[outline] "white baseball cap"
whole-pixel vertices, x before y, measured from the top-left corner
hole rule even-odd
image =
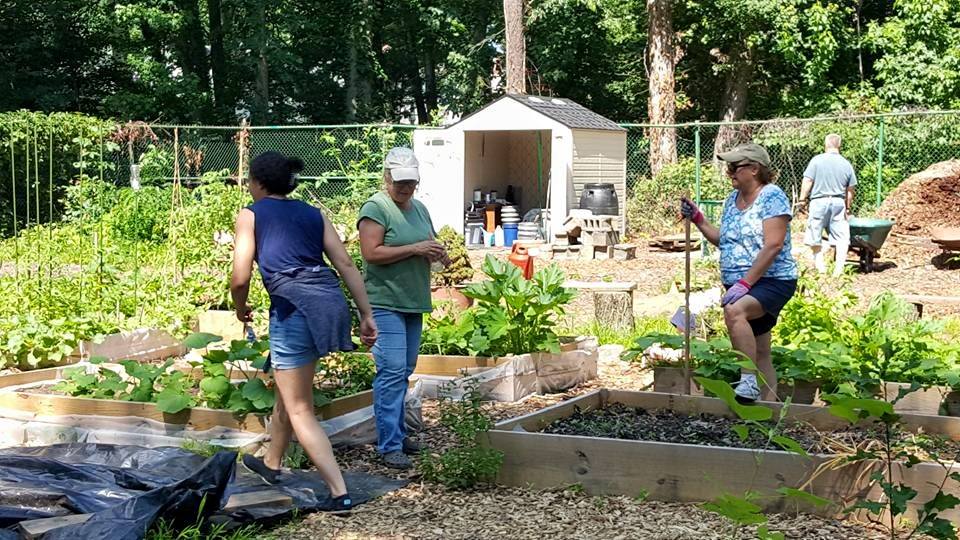
[[[410,148],[402,147],[393,147],[387,154],[384,160],[384,166],[391,172],[391,178],[395,181],[419,181],[420,177],[418,169],[419,164],[414,152]]]

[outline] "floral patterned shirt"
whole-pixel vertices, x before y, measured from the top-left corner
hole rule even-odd
[[[737,190],[733,191],[724,203],[720,229],[720,267],[722,283],[730,285],[743,278],[752,266],[763,245],[763,220],[784,215],[792,220],[792,214],[787,196],[779,187],[769,184],[762,188],[760,193],[751,205],[742,211],[736,207]],[[790,226],[788,222],[784,245],[763,277],[788,280],[797,278],[797,266],[791,255]]]

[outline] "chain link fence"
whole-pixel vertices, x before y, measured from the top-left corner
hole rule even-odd
[[[11,113],[0,116],[0,195],[3,201],[0,235],[7,236],[29,224],[60,219],[68,187],[86,179],[102,180],[118,187],[129,186],[134,179],[141,185],[167,186],[177,182],[189,186],[217,179],[243,183],[250,159],[265,150],[275,150],[304,159],[301,196],[330,207],[360,201],[379,186],[383,153],[392,146],[412,146],[413,125],[263,126],[180,126],[137,123],[119,125],[76,115],[44,115],[37,113]],[[886,195],[904,179],[938,161],[960,157],[960,111],[929,111],[880,115],[672,125],[622,124],[627,130],[627,178],[632,231],[655,233],[666,226],[676,194],[687,193],[700,200],[724,199],[730,186],[714,160],[715,152],[752,139],[768,148],[779,175],[777,183],[793,198],[797,197],[805,168],[810,158],[822,151],[824,135],[837,132],[843,139],[841,153],[853,163],[860,182],[853,210],[864,215],[875,211]],[[676,161],[652,176],[650,162],[650,136],[654,131],[671,132],[676,136]]]
[[[727,123],[698,123],[667,126],[624,124],[628,131],[627,186],[630,194],[628,220],[632,231],[654,234],[670,228],[676,197],[685,193],[703,201],[723,199],[729,191],[729,181],[716,163],[715,154],[741,143],[751,141],[766,146],[778,175],[777,183],[794,201],[798,197],[805,168],[812,157],[822,152],[825,136],[833,132],[842,136],[841,152],[854,166],[858,179],[853,211],[860,215],[869,215],[877,211],[885,197],[906,178],[936,162],[960,158],[960,111],[926,111],[920,112],[805,119],[784,119]],[[676,163],[667,165],[655,175],[651,175],[650,154],[650,136],[655,130],[673,132],[676,137]]]

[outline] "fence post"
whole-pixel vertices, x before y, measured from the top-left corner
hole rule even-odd
[[[885,127],[884,116],[879,116],[878,137],[878,164],[876,186],[876,205],[878,210],[882,201],[881,191],[882,193],[883,167],[883,152]]]
[[[700,128],[699,121],[695,121],[694,125],[695,165],[695,199],[697,204],[699,205],[701,200],[701,171],[700,148]]]

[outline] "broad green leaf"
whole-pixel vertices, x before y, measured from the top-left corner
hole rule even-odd
[[[212,377],[206,377],[200,381],[200,388],[205,394],[219,396],[225,395],[231,389],[230,381],[224,376],[216,376]]]
[[[953,523],[945,519],[938,517],[932,518],[928,518],[918,527],[916,532],[928,535],[934,538],[948,540],[957,540],[957,528]]]
[[[819,507],[824,507],[833,503],[830,500],[820,497],[806,491],[788,487],[780,487],[777,491],[786,497],[798,500]]]
[[[718,514],[731,520],[738,524],[745,525],[765,523],[767,520],[766,516],[761,513],[760,507],[752,503],[744,498],[725,493],[713,501],[707,503],[703,503],[702,507],[707,510]]]
[[[165,389],[157,395],[156,405],[159,410],[165,413],[174,414],[179,412],[189,407],[191,402],[190,397],[184,393],[178,392],[172,389]]]
[[[758,540],[785,540],[785,535],[781,532],[770,532],[766,525],[762,525],[757,528],[756,532]]]
[[[884,492],[888,497],[890,501],[891,511],[896,515],[901,515],[906,511],[908,502],[917,496],[918,492],[909,486],[902,483],[895,485],[883,483],[882,486]]]
[[[757,405],[743,405],[737,402],[733,388],[727,382],[701,377],[695,377],[695,379],[701,387],[715,395],[722,400],[743,420],[762,421],[770,420],[773,416],[773,411],[768,407]]]
[[[268,409],[273,407],[275,403],[275,395],[273,390],[267,388],[263,380],[256,378],[245,383],[242,390],[242,395],[249,400],[258,409]]]
[[[801,447],[799,443],[793,439],[782,435],[777,435],[771,438],[771,440],[785,450],[792,453],[800,455],[805,457],[809,457],[809,455],[803,447]]]
[[[739,424],[733,426],[732,429],[738,436],[741,441],[742,442],[746,441],[749,436],[749,427],[745,425]]]
[[[928,513],[935,511],[939,512],[955,508],[960,504],[960,498],[948,493],[944,493],[943,491],[938,491],[935,496],[924,504],[923,507]]]
[[[206,333],[193,333],[183,340],[183,345],[191,349],[202,349],[213,343],[215,343],[223,340],[222,336]]]
[[[886,504],[881,502],[869,500],[860,500],[850,507],[844,509],[845,514],[861,509],[867,510],[870,514],[878,515],[885,510]]]

